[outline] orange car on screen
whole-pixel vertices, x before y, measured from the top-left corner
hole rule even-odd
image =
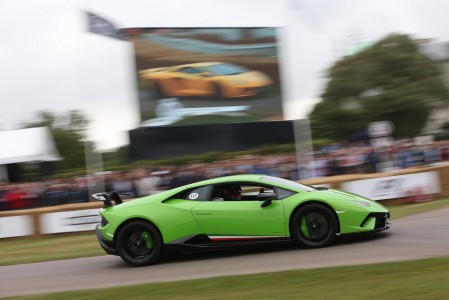
[[[184,97],[195,96],[214,96],[220,98],[228,98],[252,96],[257,94],[269,88],[273,82],[267,75],[261,72],[250,70],[244,67],[228,63],[216,62],[203,62],[167,67],[150,69],[144,70],[139,72],[140,79],[145,82],[151,82],[159,95],[160,96]]]

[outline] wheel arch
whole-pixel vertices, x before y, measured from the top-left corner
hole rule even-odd
[[[332,206],[325,202],[320,200],[308,200],[310,201],[303,202],[296,206],[294,210],[292,212],[289,217],[289,233],[291,237],[293,237],[292,232],[292,223],[293,217],[298,210],[307,205],[314,204],[316,204],[324,206],[328,208],[329,208],[336,218],[338,227],[337,229],[337,233],[340,233],[340,220],[335,210]]]
[[[166,89],[164,86],[164,80],[160,78],[156,78],[158,79],[152,79],[153,89],[157,95],[157,96],[162,98],[166,96],[167,94]]]
[[[153,226],[158,232],[161,238],[162,242],[163,245],[164,243],[164,241],[162,233],[158,227],[155,223],[145,218],[141,217],[133,217],[135,218],[131,218],[124,221],[119,225],[115,231],[113,240],[113,244],[116,245],[116,241],[118,234],[123,227],[128,224],[135,221],[142,221],[147,223]]]

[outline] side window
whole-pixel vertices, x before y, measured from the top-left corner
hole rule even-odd
[[[189,74],[189,68],[187,67],[179,69],[178,68],[177,72]]]
[[[246,185],[242,186],[242,200],[249,201],[257,201],[261,200],[256,197],[261,193],[272,193],[274,192],[272,187],[261,186],[257,185]]]
[[[276,190],[276,191],[278,195],[278,199],[281,200],[291,196],[295,194],[295,192],[285,189],[277,187]]]
[[[201,73],[201,71],[195,68],[190,68],[190,74],[197,74]]]
[[[208,200],[209,196],[209,194],[210,186],[204,186],[192,190],[188,193],[184,199],[194,201],[204,201]]]
[[[261,193],[273,193],[273,188],[271,187],[248,183],[230,183],[228,184],[216,185],[213,190],[212,195],[212,201],[261,201],[257,196]]]
[[[188,74],[196,74],[201,73],[201,71],[197,69],[190,67],[185,67],[180,69],[176,72],[180,72]]]
[[[222,184],[214,186],[211,199],[213,201],[238,201],[242,200],[242,188],[240,184],[235,183],[232,183],[228,184]]]

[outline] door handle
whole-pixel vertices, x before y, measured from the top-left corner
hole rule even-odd
[[[195,214],[198,215],[212,215],[212,212],[208,211],[196,211]]]

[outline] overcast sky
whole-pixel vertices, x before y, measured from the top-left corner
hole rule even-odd
[[[47,110],[62,112],[72,109],[83,109],[91,121],[90,139],[95,140],[101,149],[113,148],[127,143],[127,130],[138,127],[139,117],[133,50],[129,43],[87,33],[87,21],[83,12],[90,11],[110,20],[118,27],[257,27],[272,26],[279,27],[279,46],[285,118],[303,118],[317,101],[325,84],[324,73],[353,43],[375,41],[392,32],[407,33],[416,38],[433,38],[437,41],[449,41],[449,1],[442,0],[232,0],[65,0],[1,0],[0,5],[1,16],[0,21],[0,96],[1,106],[0,130],[18,129],[22,123],[32,121],[38,111]]]

